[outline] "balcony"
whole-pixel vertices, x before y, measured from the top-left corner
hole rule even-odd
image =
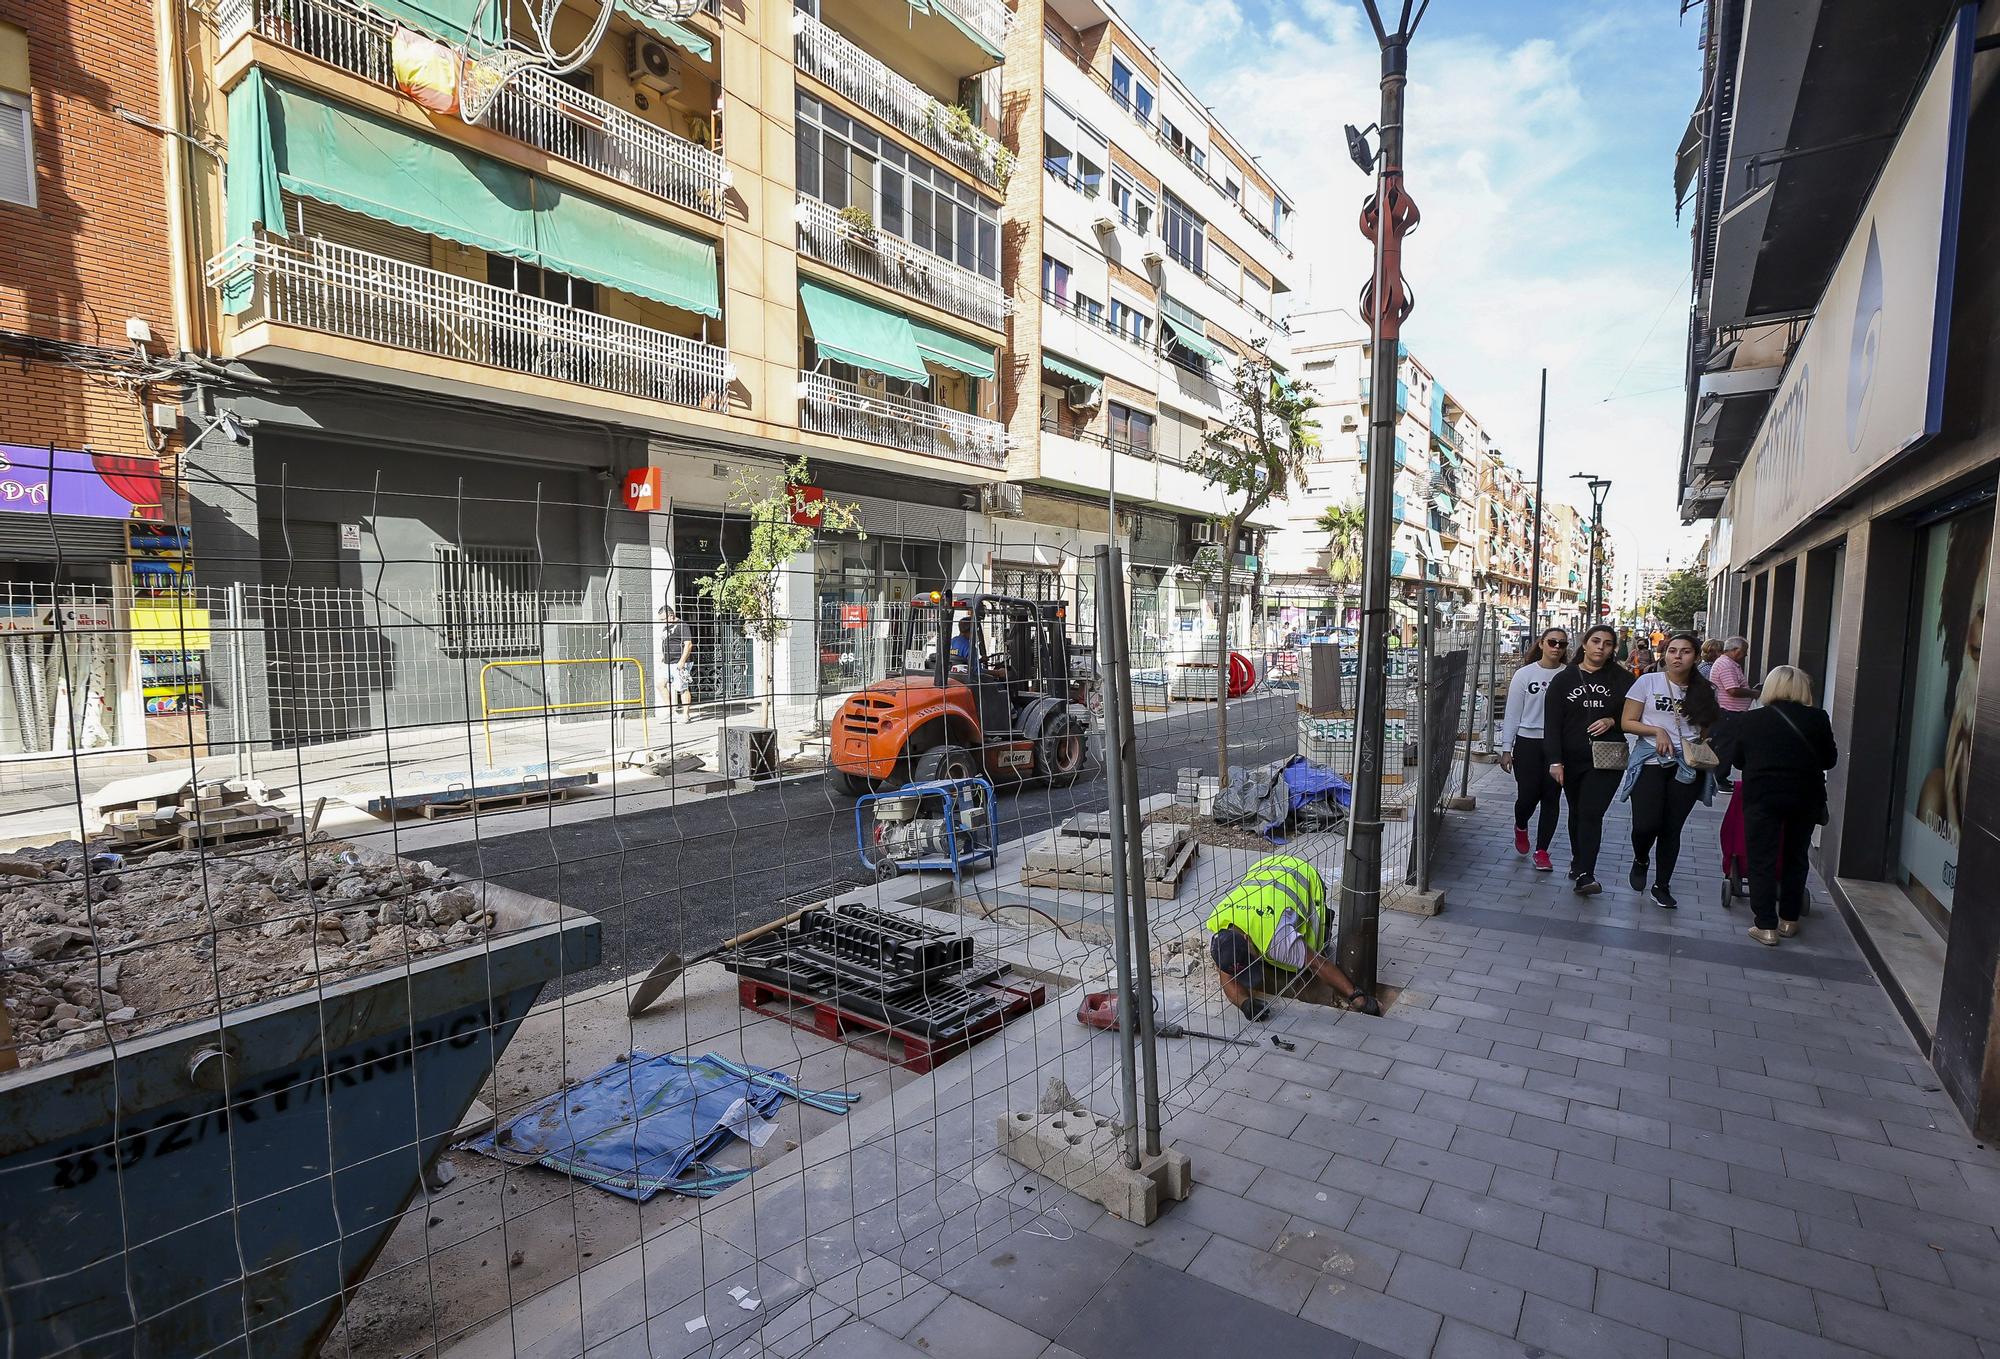
[[[485,120],[492,129],[551,155],[697,213],[720,220],[729,177],[721,155],[565,83],[536,67],[520,72],[499,95]],[[264,38],[389,89],[397,89],[391,56],[396,22],[351,0],[232,0],[221,19],[224,42],[244,27]]]
[[[995,188],[1004,189],[1012,170],[1013,156],[1000,142],[971,123],[963,111],[948,107],[826,25],[802,11],[794,11],[795,59],[800,70]]]
[[[1000,284],[885,231],[865,231],[826,202],[801,196],[797,209],[799,251],[807,256],[987,328],[1001,331],[1008,306]]]
[[[999,422],[931,403],[875,392],[822,374],[800,372],[799,423],[804,430],[996,470],[1004,469],[1007,459],[1005,428]]]
[[[240,320],[245,327],[265,321],[685,407],[720,409],[733,372],[724,348],[380,256],[313,236],[292,241],[262,238],[232,246],[208,262],[207,277],[213,287],[248,270],[256,283],[252,308]]]

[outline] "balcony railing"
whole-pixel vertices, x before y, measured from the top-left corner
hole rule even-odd
[[[800,197],[797,210],[799,250],[810,257],[993,330],[1003,329],[1007,303],[1000,284],[884,231],[865,232],[830,205],[816,198]]]
[[[801,71],[906,133],[992,186],[1004,189],[1012,168],[1012,154],[999,142],[900,75],[832,29],[802,11],[794,11],[795,59]]]
[[[999,0],[932,0],[932,3],[950,11],[989,40],[996,47],[1004,47],[1014,19],[1013,13]]]
[[[498,96],[485,120],[493,129],[542,151],[708,217],[721,219],[729,176],[722,156],[532,67],[520,72]],[[219,16],[225,42],[234,28],[249,28],[264,37],[387,88],[397,88],[391,59],[395,22],[350,0],[228,0],[228,13]]]
[[[733,372],[724,348],[391,259],[312,236],[292,241],[260,238],[230,247],[208,263],[208,280],[213,287],[248,273],[256,288],[244,324],[267,321],[686,407],[720,408]]]
[[[1007,458],[1006,432],[1001,423],[928,402],[870,392],[856,385],[821,374],[806,372],[800,373],[800,426],[805,430],[994,469],[1004,468]]]

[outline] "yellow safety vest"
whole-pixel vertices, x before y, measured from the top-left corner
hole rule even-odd
[[[1273,854],[1252,865],[1241,884],[1219,901],[1205,924],[1212,935],[1232,926],[1242,931],[1266,961],[1280,917],[1287,908],[1293,911],[1299,923],[1299,933],[1309,949],[1317,953],[1325,947],[1325,888],[1319,873],[1309,862],[1290,856]]]

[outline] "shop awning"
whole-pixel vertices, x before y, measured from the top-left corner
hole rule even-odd
[[[1185,348],[1212,363],[1223,362],[1223,356],[1219,348],[1197,329],[1173,317],[1163,315],[1162,320],[1175,339]]]
[[[486,0],[482,8],[481,0],[369,0],[375,8],[438,36],[463,43],[468,36],[476,36],[484,43],[498,47],[504,40],[503,21],[507,7],[503,0]]]
[[[652,12],[637,0],[615,0],[615,9],[660,39],[687,52],[703,63],[710,61],[713,54],[713,46],[710,40],[698,32]]]
[[[992,349],[961,338],[951,333],[917,321],[911,321],[918,350],[930,361],[980,379],[990,380],[996,375],[996,365]]]
[[[231,241],[244,240],[255,223],[282,235],[282,213],[271,189],[274,181],[291,192],[381,220],[631,293],[705,316],[721,316],[713,243],[616,208],[485,156],[408,130],[391,120],[354,110],[261,77],[255,69],[231,94],[227,217]]]
[[[1048,370],[1076,382],[1095,387],[1102,387],[1104,380],[1102,375],[1044,350],[1043,355],[1043,367]]]
[[[911,321],[901,314],[801,278],[800,292],[815,344],[824,356],[884,375],[918,383],[927,383],[929,378]]]

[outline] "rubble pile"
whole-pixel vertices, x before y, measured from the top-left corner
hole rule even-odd
[[[230,852],[166,849],[131,859],[74,841],[0,856],[0,990],[20,1062],[24,1065],[239,1008],[475,941],[494,924],[476,887],[434,864],[401,860],[330,840],[303,846],[295,841]]]

